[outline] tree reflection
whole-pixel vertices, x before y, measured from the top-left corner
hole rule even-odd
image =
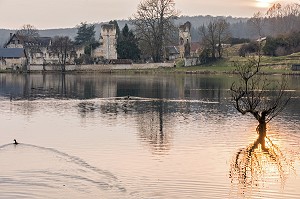
[[[239,150],[233,159],[231,163],[231,167],[230,172],[231,183],[238,183],[239,187],[243,190],[243,194],[254,186],[258,186],[262,183],[266,183],[271,180],[276,180],[280,181],[282,186],[284,186],[286,180],[290,170],[294,170],[292,161],[287,159],[280,149],[270,138],[266,136],[266,125],[259,124],[257,128],[258,137],[257,140],[246,148]]]
[[[118,97],[110,99],[106,101],[98,106],[94,103],[90,102],[82,102],[78,104],[79,111],[82,117],[86,117],[87,113],[91,113],[99,111],[102,117],[106,117],[108,116],[111,121],[112,119],[112,115],[116,116],[113,120],[117,120],[118,115],[124,116],[123,118],[127,118],[126,116],[129,115],[136,120],[136,126],[138,130],[138,135],[141,142],[149,147],[153,153],[158,155],[165,154],[170,150],[171,143],[172,137],[172,126],[169,124],[173,124],[171,120],[172,117],[169,118],[170,112],[176,112],[177,108],[177,104],[173,104],[171,109],[168,105],[163,99],[152,99],[142,98],[131,96],[125,96],[123,97]]]
[[[82,101],[84,102],[81,102],[78,104],[79,112],[82,118],[86,118],[88,113],[93,113],[95,110],[96,109],[95,104],[94,102],[88,102]]]
[[[166,115],[164,112],[165,106],[166,104],[161,100],[157,100],[159,101],[153,101],[152,104],[152,110],[139,115],[138,119],[139,129],[139,135],[142,141],[147,142],[150,147],[153,153],[158,155],[163,154],[170,150],[171,136],[172,135],[170,131],[171,129],[166,126]]]

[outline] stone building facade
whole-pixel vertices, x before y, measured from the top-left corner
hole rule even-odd
[[[23,70],[27,65],[27,58],[25,52],[23,48],[0,48],[0,69],[3,70],[11,69],[18,70]]]
[[[41,37],[37,36],[33,37],[25,36],[20,35],[11,33],[8,41],[3,48],[10,49],[23,49],[25,53],[27,61],[25,62],[29,65],[54,65],[59,64],[59,56],[51,51],[51,47],[54,40],[50,37]],[[92,56],[94,58],[98,58],[108,60],[117,60],[117,30],[114,24],[102,24],[100,32],[100,46],[94,50],[93,49]],[[75,56],[67,56],[68,61],[66,62],[69,64],[75,64],[75,58],[81,57],[84,53],[84,46],[76,46],[74,50]],[[5,60],[2,57],[1,64],[4,65]]]
[[[100,47],[94,50],[93,55],[93,57],[97,57],[107,59],[117,59],[117,32],[116,28],[114,24],[103,24],[102,26],[101,24],[100,39]]]
[[[181,58],[188,57],[190,56],[191,44],[192,39],[191,38],[191,24],[190,22],[186,22],[186,23],[180,26],[179,27],[179,46],[180,56]]]
[[[53,64],[58,63],[58,57],[49,50],[50,47],[52,43],[52,38],[50,37],[33,37],[25,36],[14,34],[10,34],[10,38],[8,42],[6,43],[5,48],[20,48],[24,49],[28,60],[28,64],[34,64],[38,65],[43,64]]]

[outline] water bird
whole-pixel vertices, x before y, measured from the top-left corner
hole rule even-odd
[[[131,100],[130,95],[127,95],[125,98],[125,99],[130,100],[130,98]]]
[[[14,139],[14,143],[12,143],[16,145],[19,144],[16,140],[17,139]]]

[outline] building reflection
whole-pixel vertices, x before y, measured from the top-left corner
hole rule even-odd
[[[293,165],[293,161],[287,158],[287,156],[281,151],[279,146],[274,143],[269,137],[265,136],[258,136],[257,140],[251,144],[247,147],[238,151],[234,157],[231,163],[229,176],[231,180],[232,186],[237,186],[237,192],[247,197],[247,194],[251,194],[252,189],[257,188],[262,188],[269,184],[280,182],[282,187],[284,187],[287,178],[290,174],[290,172],[294,170]]]
[[[13,100],[24,99],[49,98],[87,99],[101,98],[118,97],[130,95],[139,97],[165,99],[185,98],[190,99],[199,99],[219,101],[227,93],[222,91],[224,91],[227,83],[226,78],[216,78],[178,75],[174,76],[144,75],[125,75],[103,74],[48,74],[45,73],[41,74],[0,74],[0,95],[6,97],[11,96]]]

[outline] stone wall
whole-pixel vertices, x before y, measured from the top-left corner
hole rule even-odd
[[[15,70],[18,69],[22,69],[25,65],[26,67],[26,59],[25,57],[21,57],[23,58],[11,59],[7,58],[3,59],[0,60],[0,69],[3,70],[11,69]]]
[[[199,59],[200,58],[184,58],[185,65],[186,67],[189,66],[194,66],[202,64],[201,63]]]
[[[154,69],[163,67],[165,68],[170,67],[174,67],[174,63],[147,63],[145,64],[121,64],[101,65],[66,65],[65,68],[66,71],[87,71],[85,72],[94,71],[98,71],[117,70],[122,70],[128,69],[126,70],[133,69]],[[43,66],[41,65],[29,65],[27,68],[29,72],[39,71],[43,71]],[[61,67],[57,65],[46,65],[48,66],[44,66],[45,71],[60,71]]]

